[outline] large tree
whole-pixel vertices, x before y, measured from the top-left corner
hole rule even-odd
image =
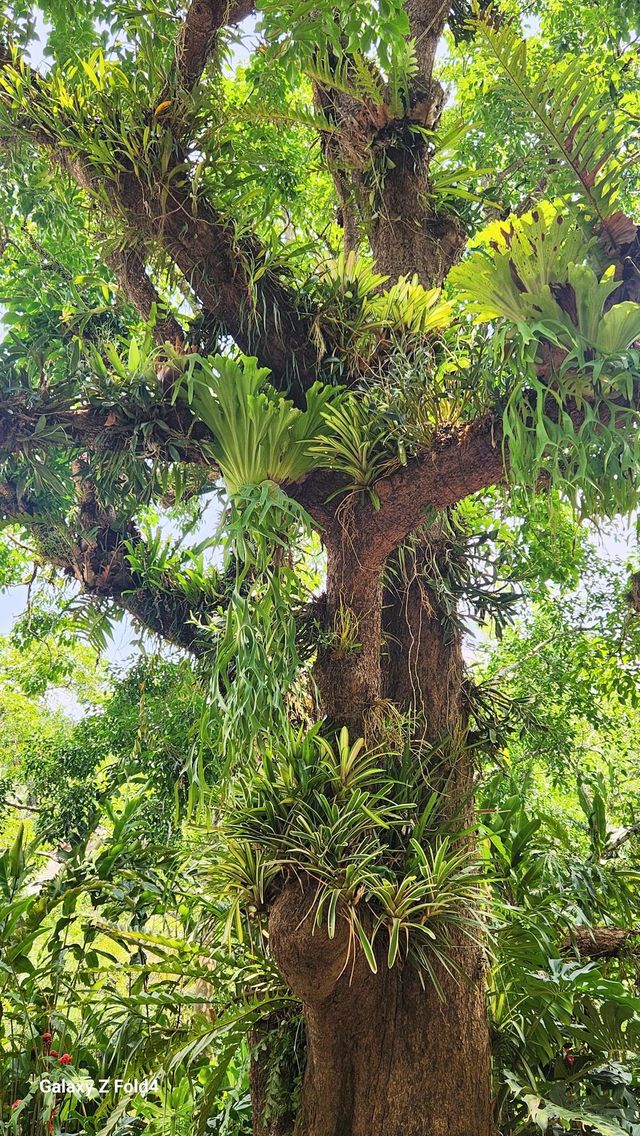
[[[5,320],[0,411],[0,508],[7,524],[20,526],[41,560],[70,577],[101,607],[114,603],[161,637],[207,660],[229,768],[242,770],[226,837],[245,861],[235,880],[238,920],[254,915],[281,976],[304,1008],[306,1069],[296,1131],[307,1136],[484,1136],[493,1131],[481,884],[474,862],[474,760],[483,719],[465,676],[455,601],[470,566],[463,549],[490,507],[468,508],[470,497],[503,485],[509,490],[567,498],[581,515],[609,516],[636,505],[640,242],[632,213],[635,188],[630,163],[638,103],[634,31],[625,5],[579,27],[568,5],[541,6],[528,52],[516,4],[476,12],[437,0],[306,2],[194,0],[186,9],[88,2],[47,5],[43,64],[29,54],[35,9],[17,2],[5,12],[0,47],[0,122]],[[223,481],[227,495],[227,568],[218,572],[146,541],[141,507],[194,500]],[[255,1133],[280,1130],[293,1120],[263,1121],[261,1059],[269,1037],[260,1039],[253,1076]],[[227,48],[243,30],[253,47],[245,66],[230,78]],[[323,596],[313,595],[313,532],[327,555]],[[303,826],[296,809],[313,790],[315,811]],[[264,870],[247,883],[249,852]]]

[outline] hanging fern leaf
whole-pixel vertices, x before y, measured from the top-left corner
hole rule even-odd
[[[254,106],[244,105],[229,112],[228,116],[230,121],[234,119],[240,123],[255,124],[267,122],[285,126],[299,126],[322,133],[338,133],[338,128],[329,119],[326,115],[301,108],[291,104],[281,108],[277,108],[264,105]]]

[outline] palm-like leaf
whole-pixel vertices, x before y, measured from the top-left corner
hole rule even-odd
[[[586,81],[582,59],[571,57],[542,70],[536,79],[531,78],[528,70],[527,45],[511,21],[498,26],[490,15],[477,20],[477,34],[492,52],[505,75],[529,124],[533,123],[543,143],[568,172],[572,189],[578,190],[588,211],[613,250],[617,248],[623,235],[629,240],[635,233],[635,227],[615,208],[620,190],[621,151],[628,131],[627,124],[614,116],[613,109],[606,104],[601,87]]]

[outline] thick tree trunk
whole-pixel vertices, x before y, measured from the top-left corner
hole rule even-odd
[[[422,717],[421,729],[427,738],[433,741],[449,730],[461,714],[461,696],[463,676],[463,664],[460,637],[455,626],[442,610],[433,588],[428,585],[413,556],[406,556],[403,575],[394,574],[396,584],[385,589],[382,622],[384,638],[383,695],[405,710],[412,710]],[[394,566],[398,574],[401,568]]]
[[[380,698],[381,683],[382,593],[382,569],[367,567],[349,535],[341,532],[336,539],[328,543],[326,629],[326,640],[320,645],[315,673],[322,706],[326,716],[336,727],[347,726],[354,737],[367,732],[373,711]]]
[[[391,167],[386,173],[383,185],[379,192],[380,202],[372,226],[371,239],[377,270],[394,280],[403,275],[411,277],[415,274],[425,287],[440,286],[449,270],[461,255],[465,242],[463,230],[456,218],[444,212],[435,213],[428,200],[428,156],[424,153],[425,147],[414,143],[413,147],[402,145],[388,150],[387,157]]]
[[[280,970],[304,1004],[308,1051],[302,1110],[295,1132],[308,1136],[489,1136],[493,1131],[489,1085],[489,1048],[484,999],[475,992],[482,989],[481,959],[473,945],[461,943],[460,965],[470,974],[468,983],[440,972],[444,1001],[426,977],[423,988],[418,973],[410,963],[388,970],[381,943],[378,973],[374,976],[361,952],[354,953],[345,919],[331,942],[314,926],[313,889],[294,884],[280,896],[273,910],[270,927],[272,950]]]
[[[410,961],[387,969],[385,934],[378,935],[378,974],[373,974],[354,938],[345,912],[331,941],[322,927],[314,927],[316,884],[296,878],[275,901],[270,917],[270,944],[277,967],[303,1005],[307,1034],[307,1059],[301,1110],[296,1127],[297,1136],[489,1136],[494,1131],[490,1089],[490,1054],[484,983],[485,960],[482,946],[461,933],[452,937],[451,948],[465,977],[455,977],[433,962],[442,998],[428,975],[421,977]],[[367,732],[368,719],[377,702],[390,699],[399,709],[417,711],[420,740],[434,740],[448,734],[461,715],[462,661],[459,636],[443,619],[434,594],[417,572],[386,595],[383,615],[381,573],[365,567],[363,555],[347,543],[329,541],[327,601],[330,635],[318,658],[317,677],[326,716],[337,725],[348,724],[353,736]],[[463,748],[444,745],[438,748],[438,759],[425,777],[446,796],[445,815],[470,820],[473,771]],[[352,637],[337,634],[346,618]]]

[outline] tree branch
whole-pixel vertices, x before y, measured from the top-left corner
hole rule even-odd
[[[118,525],[113,509],[101,507],[94,487],[85,480],[80,482],[77,520],[57,523],[50,515],[39,511],[34,502],[19,498],[11,482],[0,482],[0,516],[27,529],[33,541],[35,558],[61,570],[65,576],[76,581],[84,594],[99,601],[108,600],[131,615],[142,627],[178,647],[200,657],[212,649],[212,639],[206,628],[208,617],[224,600],[224,595],[215,591],[215,577],[211,589],[187,594],[168,571],[161,577],[159,583],[152,584],[139,572],[130,567],[129,548],[144,549],[144,542],[133,521]]]
[[[145,261],[135,246],[113,253],[107,258],[107,262],[123,290],[144,320],[148,320],[153,308],[159,313],[154,328],[154,338],[160,344],[169,341],[175,344],[182,344],[184,340],[184,332],[179,323],[162,302],[152,281],[146,271]]]
[[[559,947],[563,953],[576,952],[583,958],[601,959],[618,957],[631,940],[638,936],[638,928],[626,929],[608,926],[592,927],[582,925],[572,928],[567,934]]]
[[[0,798],[0,807],[16,808],[17,810],[21,810],[36,814],[43,812],[45,810],[39,807],[33,806],[8,798]]]
[[[123,531],[114,526],[105,525],[84,536],[69,529],[65,531],[68,541],[64,551],[52,546],[50,530],[45,533],[33,526],[32,530],[41,557],[55,567],[61,568],[65,575],[76,580],[84,594],[98,601],[107,600],[131,615],[141,627],[168,642],[197,656],[205,655],[212,648],[212,639],[199,623],[206,623],[208,615],[221,599],[202,591],[198,597],[188,596],[167,572],[162,586],[150,585],[143,575],[129,568],[127,544],[142,546],[143,542],[135,526],[130,525]]]
[[[350,543],[362,568],[378,570],[389,556],[414,531],[422,526],[429,508],[440,510],[456,504],[465,497],[502,481],[505,472],[502,452],[500,419],[487,415],[436,439],[430,449],[372,487],[378,499],[379,507],[375,509],[368,497],[354,502],[349,520],[341,507],[328,500],[347,493],[343,478],[329,470],[317,470],[288,491],[312,516],[320,529],[331,531],[336,527],[348,527]]]
[[[409,21],[411,35],[415,42],[415,49],[422,82],[430,86],[431,82],[438,42],[442,33],[450,7],[450,0],[405,0],[405,8]]]
[[[423,524],[428,508],[441,510],[455,505],[468,496],[502,481],[505,474],[502,446],[502,429],[500,419],[487,415],[438,439],[425,454],[409,462],[389,477],[377,483],[374,488],[380,502],[379,511],[372,510],[370,536],[375,562],[381,562],[415,530]]]
[[[627,841],[637,836],[640,836],[640,822],[629,826],[622,826],[609,833],[606,843],[602,852],[602,858],[608,859],[616,855],[623,844]]]
[[[438,43],[450,9],[450,0],[405,0],[405,8],[415,46],[418,70],[409,83],[405,98],[399,104],[371,62],[371,78],[378,97],[358,98],[317,81],[313,84],[316,109],[330,121],[333,129],[321,134],[322,150],[336,187],[345,237],[345,251],[357,246],[358,227],[367,232],[377,269],[394,280],[401,276],[417,276],[426,287],[439,286],[461,253],[466,240],[460,221],[437,204],[430,193],[429,170],[433,149],[429,135],[438,125],[446,99],[442,86],[432,76]],[[351,75],[354,91],[359,87],[356,67]],[[347,54],[339,62],[350,62]]]
[[[176,70],[180,86],[187,90],[192,90],[199,80],[207,62],[217,45],[219,33],[223,26],[235,25],[254,12],[255,8],[254,0],[192,0],[181,29],[176,50]]]
[[[125,451],[141,460],[153,458],[170,462],[176,459],[169,447],[179,454],[182,461],[210,469],[212,481],[216,475],[216,467],[205,455],[200,443],[212,437],[207,427],[194,419],[190,411],[178,401],[172,406],[158,383],[158,390],[149,389],[149,402],[143,405],[130,402],[94,399],[82,406],[79,392],[58,392],[55,388],[19,391],[0,398],[0,456],[17,455],[36,443],[40,450],[60,450],[79,448],[103,455]],[[35,434],[42,416],[59,428],[51,437],[43,432]]]
[[[312,315],[306,311],[282,275],[263,266],[266,253],[257,237],[249,235],[237,240],[234,226],[205,201],[197,200],[189,175],[187,158],[175,133],[172,163],[154,179],[148,169],[143,177],[130,163],[129,169],[114,165],[114,170],[94,169],[82,150],[81,140],[77,146],[37,118],[23,102],[16,110],[11,95],[0,90],[0,99],[14,120],[16,132],[47,151],[53,161],[105,209],[105,200],[112,219],[131,229],[138,239],[154,242],[171,256],[204,310],[218,323],[221,332],[232,337],[242,352],[257,355],[262,365],[271,368],[274,385],[291,393],[298,405],[304,405],[304,392],[317,376],[318,356],[312,333]],[[132,273],[124,267],[124,283],[143,310],[150,302],[149,288],[137,270]],[[47,81],[20,61],[20,71],[30,79],[32,102],[47,105]],[[0,67],[14,68],[14,60],[10,52],[0,47]],[[331,353],[330,336],[326,348]]]
[[[488,414],[438,437],[428,450],[373,486],[380,505],[377,510],[368,502],[361,509],[358,525],[358,543],[362,562],[374,568],[382,564],[390,554],[424,523],[426,511],[430,509],[441,510],[452,507],[468,496],[502,482],[505,478],[508,455],[503,453],[502,419],[494,414]],[[574,429],[578,429],[585,417],[584,405],[571,400],[562,410],[572,421]],[[558,417],[558,404],[552,399],[548,408],[550,418]],[[603,425],[610,419],[611,411],[604,409],[599,417]],[[640,391],[633,404],[640,407]],[[629,409],[621,401],[620,410]]]

